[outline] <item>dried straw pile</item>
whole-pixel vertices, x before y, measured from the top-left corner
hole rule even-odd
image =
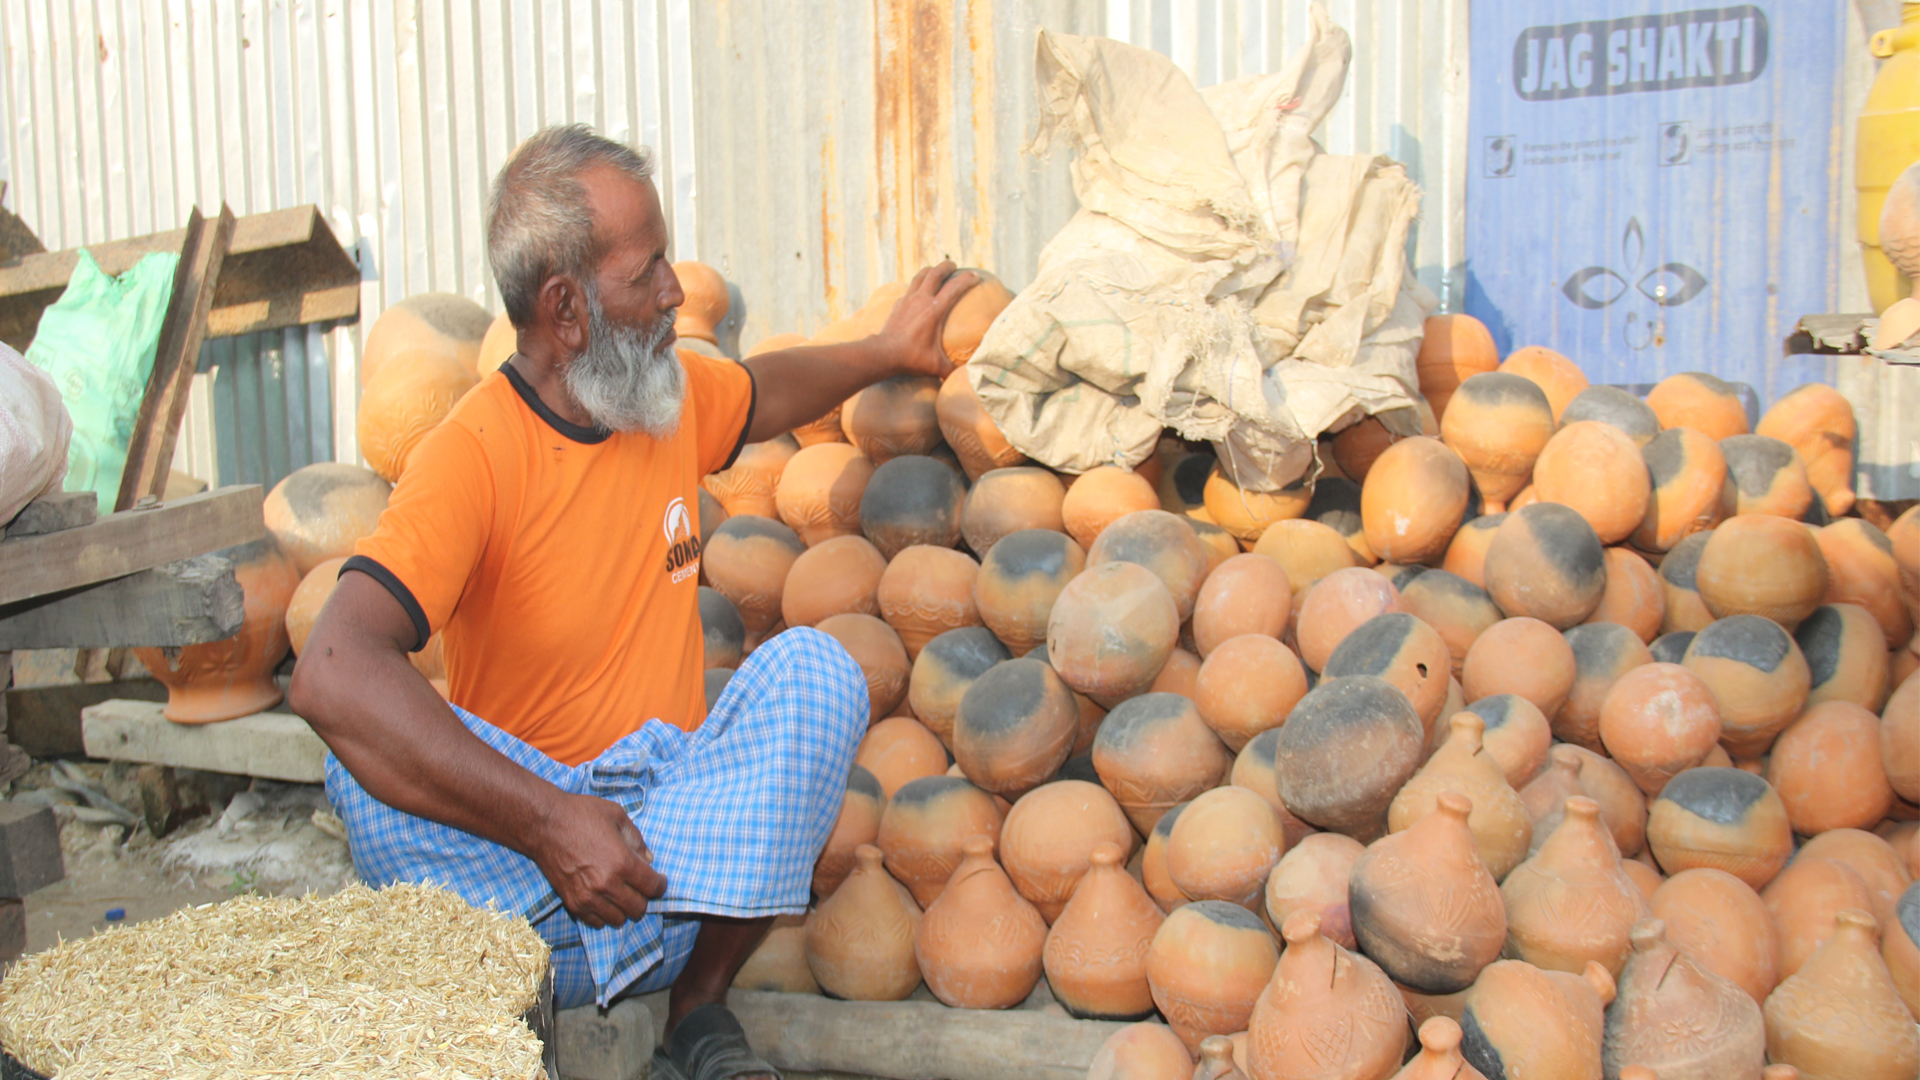
[[[540,1041],[520,1018],[533,1005],[548,964],[548,947],[524,920],[474,908],[451,893],[428,887],[396,886],[379,891],[357,886],[325,899],[242,898],[174,913],[165,919],[109,930],[22,959],[0,986],[0,1044],[29,1067],[60,1080],[89,1078],[418,1077],[531,1080],[543,1076]]]

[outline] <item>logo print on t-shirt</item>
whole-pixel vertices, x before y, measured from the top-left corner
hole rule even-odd
[[[701,548],[700,540],[692,525],[692,517],[684,498],[676,497],[668,505],[663,518],[663,531],[668,547],[666,570],[672,583],[677,584],[698,573]]]

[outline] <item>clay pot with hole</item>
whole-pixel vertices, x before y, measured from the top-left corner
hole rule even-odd
[[[1113,562],[1126,562],[1145,567],[1163,582],[1174,601],[1178,620],[1183,623],[1191,616],[1202,584],[1208,575],[1209,559],[1197,535],[1185,520],[1161,509],[1134,511],[1114,520],[1101,533],[1087,553],[1087,566],[1094,567]]]
[[[1599,733],[1608,755],[1621,765],[1648,796],[1657,796],[1672,777],[1701,764],[1721,739],[1721,715],[1711,688],[1697,675],[1681,665],[1650,663],[1631,669],[1612,684],[1601,706]]]
[[[1563,411],[1590,385],[1587,377],[1577,364],[1562,354],[1543,346],[1524,346],[1511,352],[1497,371],[1529,379],[1540,387],[1550,403],[1556,424],[1561,422]]]
[[[1662,560],[1659,569],[1665,601],[1661,635],[1700,631],[1718,617],[1708,608],[1699,591],[1698,571],[1701,558],[1715,532],[1708,532],[1689,536],[1674,547]]]
[[[780,520],[783,516],[778,505],[777,491],[787,466],[800,448],[792,436],[781,436],[774,439],[745,445],[729,468],[711,474],[702,481],[702,486],[717,499],[730,516],[752,515]],[[857,509],[857,494],[853,503]]]
[[[1130,562],[1111,562],[1091,567],[1071,580],[1059,594],[1049,615],[1047,642],[1049,661],[1073,689],[1105,704],[1117,703],[1140,692],[1152,683],[1177,643],[1179,622],[1175,601],[1162,580],[1146,568]]]
[[[1203,720],[1232,752],[1239,753],[1257,735],[1281,725],[1308,690],[1307,673],[1293,652],[1275,638],[1260,634],[1247,634],[1232,638],[1215,648],[1200,668],[1193,700]]]
[[[1197,1048],[1203,1038],[1246,1030],[1256,1005],[1280,958],[1273,941],[1262,921],[1243,907],[1222,901],[1204,901],[1185,905],[1170,913],[1154,936],[1147,958],[1148,978],[1153,1000],[1174,1031],[1190,1049]]]
[[[1509,922],[1507,954],[1549,970],[1577,972],[1592,960],[1614,973],[1623,966],[1631,950],[1629,937],[1632,926],[1648,914],[1647,900],[1621,869],[1618,849],[1600,818],[1599,804],[1581,795],[1567,799],[1562,821],[1534,855],[1509,874],[1501,885]]]
[[[1486,553],[1498,528],[1508,517],[1506,511],[1480,515],[1463,523],[1453,537],[1440,567],[1484,589]]]
[[[1166,1024],[1154,1021],[1130,1024],[1119,1029],[1096,1050],[1088,1069],[1088,1080],[1190,1080],[1194,1069],[1193,1058],[1185,1046]]]
[[[1603,548],[1593,528],[1579,513],[1563,505],[1541,502],[1512,512],[1499,528],[1488,549],[1485,572],[1487,590],[1506,614],[1536,618],[1562,630],[1585,621],[1598,608],[1605,591],[1607,574]]]
[[[1222,467],[1216,463],[1205,487],[1205,505],[1211,519],[1244,544],[1255,544],[1270,527],[1278,522],[1301,518],[1310,503],[1314,485],[1304,477],[1275,491],[1265,492],[1248,491],[1234,483]]]
[[[1872,713],[1851,702],[1829,701],[1810,707],[1780,733],[1768,756],[1767,779],[1779,793],[1796,834],[1812,836],[1835,828],[1865,829],[1877,824],[1893,808],[1894,794],[1881,759],[1880,725]]]
[[[942,1002],[955,1008],[1002,1009],[1016,1006],[1030,994],[1042,975],[1042,954],[1047,928],[1036,909],[1019,895],[993,858],[993,843],[989,836],[976,835],[963,842],[963,859],[939,897],[928,906],[915,935],[915,956],[929,989]]]
[[[1643,448],[1662,432],[1658,417],[1644,401],[1626,390],[1612,386],[1591,386],[1573,399],[1559,418],[1562,427],[1585,421],[1604,423],[1621,431],[1638,447]]]
[[[1417,437],[1398,441],[1379,457],[1362,488],[1361,511],[1366,541],[1378,558],[1395,563],[1428,563],[1442,559],[1469,503],[1471,479],[1468,468],[1457,453],[1435,438]]]
[[[1879,925],[1865,910],[1842,909],[1833,916],[1835,927],[1832,937],[1799,972],[1785,979],[1764,1004],[1768,1056],[1771,1061],[1795,1066],[1808,1078],[1846,1077],[1852,1080],[1900,1080],[1920,1074],[1920,1028],[1916,1028],[1876,947]]]
[[[790,458],[781,474],[775,497],[780,516],[810,547],[836,536],[856,536],[861,534],[861,509],[866,491],[876,470],[872,461],[854,447],[844,443],[821,443],[801,449]]]
[[[781,594],[782,617],[788,626],[814,626],[833,616],[850,613],[873,616],[879,613],[877,589],[887,565],[882,553],[862,537],[843,535],[825,539],[804,551],[793,561]]]
[[[972,782],[995,794],[1014,800],[1049,780],[1067,759],[1077,733],[1079,714],[1072,692],[1049,665],[1033,658],[1004,660],[976,678],[963,694],[953,724],[952,747],[956,763]]]
[[[1397,589],[1382,575],[1368,569],[1354,567],[1329,574],[1310,590],[1300,605],[1297,634],[1301,659],[1314,671],[1322,670],[1337,647],[1359,626],[1380,615],[1403,610]]]
[[[1025,529],[1041,529],[1066,532],[1061,508],[1067,491],[1055,474],[1043,468],[1024,466],[993,470],[977,478],[962,507],[961,530],[968,547],[982,558],[1000,538]]]
[[[1377,615],[1350,632],[1328,658],[1322,670],[1323,677],[1334,678],[1356,675],[1380,676],[1404,694],[1421,719],[1424,733],[1429,735],[1447,696],[1451,669],[1451,652],[1437,630],[1405,611]]]
[[[1630,436],[1614,426],[1589,419],[1564,425],[1547,443],[1534,466],[1533,481],[1540,501],[1569,506],[1584,518],[1605,545],[1624,541],[1644,520],[1651,496],[1651,478],[1645,458]]]
[[[1386,832],[1388,806],[1419,765],[1426,741],[1419,717],[1402,693],[1375,675],[1323,680],[1302,699],[1281,729],[1276,749],[1276,776],[1282,803],[1308,823],[1367,842]]]
[[[1292,609],[1293,591],[1286,570],[1275,560],[1256,552],[1235,555],[1216,566],[1208,575],[1197,596],[1192,614],[1193,633],[1200,657],[1206,658],[1226,640],[1242,635],[1257,634],[1279,639],[1285,632]]]
[[[1416,365],[1420,392],[1428,401],[1444,429],[1446,411],[1450,401],[1464,380],[1497,369],[1499,361],[1496,345],[1486,326],[1473,316],[1455,313],[1427,317]]]
[[[983,626],[973,595],[979,568],[975,560],[960,552],[944,547],[917,545],[903,550],[891,559],[875,591],[883,619],[898,632],[910,657],[915,658],[934,637],[955,629]]]
[[[1853,444],[1859,432],[1851,403],[1831,386],[1809,382],[1782,396],[1764,413],[1755,429],[1756,435],[1775,438],[1792,446],[1806,470],[1810,484],[1824,502],[1828,513],[1836,517],[1848,513],[1854,505],[1853,479],[1854,467]]]
[[[1039,910],[1049,924],[1056,922],[1089,869],[1093,852],[1103,843],[1115,844],[1122,860],[1132,852],[1136,838],[1120,805],[1098,784],[1062,779],[1036,788],[1015,801],[1001,832],[1001,860],[1016,889]]]
[[[1761,435],[1739,435],[1721,441],[1721,450],[1728,463],[1730,488],[1734,501],[1728,512],[1730,516],[1753,515],[1770,515],[1798,521],[1806,514],[1816,498],[1803,464],[1791,446],[1780,440]]]
[[[944,633],[932,639],[914,660],[909,676],[907,702],[915,717],[951,749],[953,743],[954,727],[964,695],[979,678],[996,665],[1011,659],[1011,655],[992,633],[983,627],[965,627]]]
[[[1861,518],[1843,518],[1817,531],[1816,540],[1830,573],[1824,602],[1854,604],[1869,611],[1883,631],[1886,649],[1898,648],[1913,637],[1914,620],[1901,594],[1900,573],[1891,539],[1877,527]]]
[[[1631,543],[1640,550],[1657,554],[1667,552],[1687,537],[1716,527],[1726,516],[1727,489],[1730,483],[1726,460],[1717,442],[1700,432],[1685,427],[1666,429],[1640,450],[1649,472],[1651,494],[1645,514],[1631,536]]]
[[[1090,548],[1101,531],[1118,518],[1140,510],[1158,509],[1159,500],[1152,483],[1138,473],[1112,466],[1099,466],[1075,478],[1062,501],[1061,512],[1066,532],[1084,549]]]
[[[859,504],[858,523],[865,535],[888,560],[909,546],[955,547],[961,538],[961,508],[967,493],[965,483],[958,473],[938,459],[921,455],[905,455],[893,458],[875,469],[865,488]]]
[[[1149,693],[1121,702],[1104,718],[1093,746],[1093,762],[1103,785],[1110,791],[1139,831],[1148,834],[1168,808],[1191,799],[1225,781],[1233,762],[1231,754],[1204,722],[1191,701],[1176,694]]]
[[[945,774],[949,764],[947,753],[941,741],[915,719],[907,716],[891,716],[872,725],[858,746],[854,762],[874,774],[886,797],[891,798],[900,787],[913,780]]]
[[[1474,641],[1504,617],[1485,589],[1462,577],[1444,570],[1429,570],[1412,579],[1401,592],[1401,603],[1404,610],[1434,629],[1447,645],[1452,674],[1459,675]]]
[[[1534,472],[1536,460],[1555,435],[1553,411],[1544,392],[1535,383],[1517,375],[1496,373],[1475,374],[1462,382],[1441,425],[1442,440],[1464,460],[1491,512],[1499,512],[1526,486]]]
[[[923,910],[939,896],[961,863],[963,843],[972,836],[998,837],[1004,816],[990,795],[962,778],[942,775],[913,780],[896,791],[886,804],[875,843],[882,850],[887,871],[910,891]]]
[[[1257,913],[1262,910],[1264,886],[1286,847],[1284,829],[1278,815],[1262,798],[1247,790],[1229,785],[1202,793],[1187,806],[1170,832],[1166,856],[1169,879],[1191,901],[1225,900]]]
[[[1044,643],[1051,609],[1068,583],[1085,569],[1087,559],[1078,546],[1062,532],[1030,528],[1003,537],[1004,543],[995,543],[983,557],[974,585],[974,602],[983,622],[1014,653],[1023,654]]]
[[[838,816],[815,863],[811,887],[815,896],[822,899],[832,896],[856,866],[856,849],[871,845],[876,838],[887,800],[874,775],[857,765],[850,770]]]
[[[1691,428],[1717,441],[1750,432],[1750,428],[1745,407],[1733,386],[1713,375],[1702,372],[1686,372],[1665,378],[1648,393],[1647,402],[1665,428]]]
[[[1453,994],[1467,989],[1483,969],[1499,957],[1506,940],[1507,916],[1496,879],[1480,856],[1468,815],[1475,807],[1467,795],[1451,790],[1440,793],[1435,809],[1409,827],[1372,843],[1352,867],[1349,899],[1355,932],[1361,947],[1396,983],[1424,994]]]
[[[1313,913],[1320,921],[1321,933],[1348,949],[1358,948],[1352,924],[1349,889],[1354,866],[1367,848],[1352,837],[1330,832],[1309,834],[1287,850],[1268,877],[1266,893],[1266,914],[1271,923],[1282,925],[1297,911]]]
[[[1710,688],[1723,722],[1722,740],[1732,756],[1755,757],[1763,754],[1779,732],[1799,714],[1807,698],[1811,671],[1797,643],[1779,624],[1755,615],[1735,615],[1717,620],[1697,633],[1690,643],[1683,663]]]
[[[1759,1005],[1778,982],[1777,950],[1771,917],[1764,902],[1750,886],[1723,870],[1697,866],[1674,874],[1656,890],[1648,902],[1653,916],[1666,922],[1668,940],[1699,964],[1735,984]]]
[[[302,579],[295,565],[270,532],[255,540],[213,553],[229,560],[243,593],[244,621],[236,633],[225,639],[171,649],[136,648],[133,653],[168,690],[164,716],[178,724],[202,724],[256,714],[281,702],[285,696],[272,675],[291,649],[286,615]]]
[[[953,448],[969,478],[974,480],[994,469],[1027,465],[1031,460],[1011,444],[989,414],[972,386],[965,368],[960,366],[945,378],[936,400],[936,416],[940,431],[946,443]]]
[[[1655,917],[1638,922],[1631,933],[1633,951],[1618,979],[1616,999],[1608,1010],[1603,1051],[1603,1065],[1615,1073],[1630,1062],[1652,1067],[1660,1076],[1680,1080],[1721,1080],[1728,1077],[1758,1077],[1766,1055],[1766,1039],[1760,1005],[1738,986],[1704,966],[1668,940],[1666,924]]]
[[[806,922],[804,939],[808,967],[822,991],[832,996],[849,1001],[901,1001],[919,987],[922,978],[912,949],[922,913],[911,893],[887,875],[879,848],[866,844],[855,849],[855,865],[845,882],[828,896]]]
[[[1390,979],[1372,960],[1340,947],[1320,933],[1317,919],[1309,912],[1297,912],[1281,927],[1286,946],[1270,982],[1257,1001],[1248,1026],[1248,1061],[1254,1078],[1320,1076],[1357,1079],[1389,1077],[1403,1059],[1409,1032],[1402,1002]]]
[[[1605,552],[1606,583],[1599,606],[1586,618],[1585,623],[1614,623],[1628,628],[1643,642],[1649,643],[1660,635],[1665,616],[1665,589],[1657,572],[1644,557],[1624,546],[1608,548]]]
[[[1388,811],[1388,826],[1391,833],[1404,833],[1435,813],[1450,794],[1470,799],[1471,815],[1467,821],[1476,853],[1496,881],[1504,878],[1528,856],[1532,838],[1532,820],[1524,802],[1507,782],[1498,765],[1482,752],[1483,720],[1472,712],[1461,712],[1452,718],[1450,737],[1394,797]]]
[[[1462,670],[1461,681],[1468,704],[1490,695],[1512,693],[1526,699],[1551,719],[1558,713],[1574,686],[1578,668],[1572,646],[1562,634],[1538,619],[1521,617],[1502,620],[1482,633],[1468,652]]]
[[[825,618],[815,625],[817,629],[838,641],[861,668],[867,685],[869,704],[869,723],[874,724],[893,715],[901,706],[907,694],[911,666],[898,636],[886,623],[868,613],[842,613]]]
[[[1791,827],[1782,798],[1765,779],[1735,768],[1701,767],[1686,771],[1672,779],[1653,803],[1647,822],[1647,841],[1655,857],[1670,875],[1699,866],[1728,872],[1758,891],[1779,874],[1793,850]]]
[[[1089,866],[1047,934],[1042,963],[1051,991],[1071,1015],[1085,1019],[1138,1020],[1155,1011],[1147,971],[1147,960],[1152,941],[1166,917],[1122,865],[1127,842],[1100,841],[1088,853]]]
[[[264,523],[303,577],[321,563],[350,556],[357,540],[371,534],[388,503],[392,485],[368,468],[344,463],[322,462],[300,467],[275,484],[263,502]]]
[[[849,441],[878,466],[898,456],[926,454],[942,439],[937,414],[937,400],[941,385],[939,380],[927,376],[898,375],[869,386],[853,395],[842,405],[841,416],[842,427]]]
[[[1637,635],[1626,627],[1615,623],[1589,623],[1569,629],[1564,636],[1573,652],[1575,671],[1573,685],[1552,723],[1555,735],[1562,740],[1594,750],[1602,749],[1600,729],[1601,712],[1608,693],[1621,678],[1632,670],[1653,662],[1653,655]]]

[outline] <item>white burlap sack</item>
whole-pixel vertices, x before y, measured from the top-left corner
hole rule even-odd
[[[60,394],[49,377],[8,346],[0,342],[0,526],[11,520],[27,503],[46,492],[59,490],[67,471],[69,442],[74,427]]]
[[[1313,438],[1367,413],[1408,434],[1417,433],[1415,357],[1433,297],[1406,273],[1405,245],[1420,194],[1401,166],[1383,157],[1325,155],[1310,136],[1339,97],[1351,56],[1350,38],[1314,3],[1311,40],[1282,71],[1199,90],[1164,56],[1113,40],[1040,33],[1035,64],[1043,110],[1035,151],[1065,139],[1075,150],[1071,176],[1082,208],[1041,253],[1035,280],[995,322],[968,366],[969,379],[1012,445],[1046,465],[1076,474],[1101,464],[1136,465],[1151,453],[1163,426],[1214,444],[1226,469],[1248,490],[1272,491],[1299,479],[1314,465]]]

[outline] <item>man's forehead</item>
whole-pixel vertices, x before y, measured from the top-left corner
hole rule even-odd
[[[595,230],[612,251],[629,244],[650,248],[665,241],[666,231],[656,188],[651,181],[640,181],[614,166],[597,166],[579,175],[593,217]]]

